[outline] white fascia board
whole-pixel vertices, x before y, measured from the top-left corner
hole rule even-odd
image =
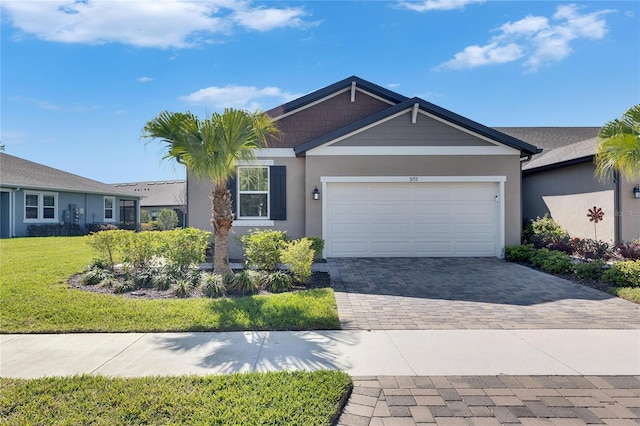
[[[255,151],[256,157],[260,158],[264,157],[279,158],[283,158],[296,157],[295,152],[293,148],[263,148],[261,149],[256,149]]]
[[[305,152],[307,156],[414,156],[418,155],[445,156],[478,155],[520,155],[519,151],[510,147],[504,146],[328,146],[324,145]]]
[[[344,183],[398,183],[413,182],[442,183],[477,182],[506,182],[506,176],[321,176],[320,180],[322,184],[335,182]]]
[[[276,121],[294,114],[303,110],[314,106],[343,93],[351,91],[351,84],[348,87],[332,93],[322,98],[281,115],[276,117],[271,120]],[[376,95],[360,88],[361,87],[356,87],[356,91],[363,93],[376,99],[392,106],[397,104],[393,102]]]
[[[420,110],[419,113],[442,123],[458,130],[464,132],[480,139],[484,141],[492,144],[498,146],[502,146],[510,148],[503,144],[485,136],[479,134],[470,130],[450,122],[439,117],[429,113],[425,111]],[[519,154],[521,151],[511,148]]]
[[[238,166],[270,166],[274,165],[274,160],[260,160],[248,161],[240,160],[236,162],[237,167]]]

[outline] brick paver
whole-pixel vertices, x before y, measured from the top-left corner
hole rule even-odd
[[[516,264],[493,258],[345,258],[328,260],[328,267],[335,293],[342,329],[564,329],[640,329],[640,306],[596,290]]]
[[[342,426],[367,425],[492,425],[510,424],[535,425],[579,425],[602,424],[640,425],[640,376],[453,376],[449,377],[369,376],[353,378],[354,384],[353,392],[338,422]],[[618,396],[610,396],[607,392],[615,389]],[[496,395],[496,389],[502,390]]]

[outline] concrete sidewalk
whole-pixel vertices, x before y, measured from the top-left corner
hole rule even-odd
[[[640,330],[584,330],[532,330],[356,330],[281,332],[234,332],[91,334],[0,335],[0,375],[4,377],[29,378],[81,374],[96,374],[127,377],[156,375],[211,374],[254,371],[334,369],[346,371],[353,376],[403,376],[504,375],[640,375]]]

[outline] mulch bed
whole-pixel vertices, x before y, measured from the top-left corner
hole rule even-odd
[[[104,286],[94,285],[83,285],[81,281],[84,274],[77,274],[69,278],[68,283],[71,288],[94,293],[116,295],[132,299],[144,299],[148,300],[155,299],[178,299],[179,297],[174,294],[173,290],[159,290],[152,288],[139,289],[122,293],[115,293],[113,288]],[[294,291],[321,288],[331,287],[331,280],[329,274],[325,272],[313,272],[311,276],[307,282],[303,284],[295,282],[290,291]],[[188,298],[205,298],[206,296],[196,288],[193,288]],[[272,292],[262,289],[254,294],[264,295],[273,294]],[[229,293],[225,297],[241,297],[238,295]]]

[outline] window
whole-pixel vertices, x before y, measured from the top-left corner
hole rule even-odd
[[[239,167],[238,172],[238,209],[239,207],[238,218],[262,219],[269,218],[269,167]]]
[[[58,193],[41,192],[25,191],[24,196],[24,222],[57,222],[58,220],[57,211]]]
[[[107,222],[115,222],[114,208],[115,204],[115,197],[104,197],[104,221]]]

